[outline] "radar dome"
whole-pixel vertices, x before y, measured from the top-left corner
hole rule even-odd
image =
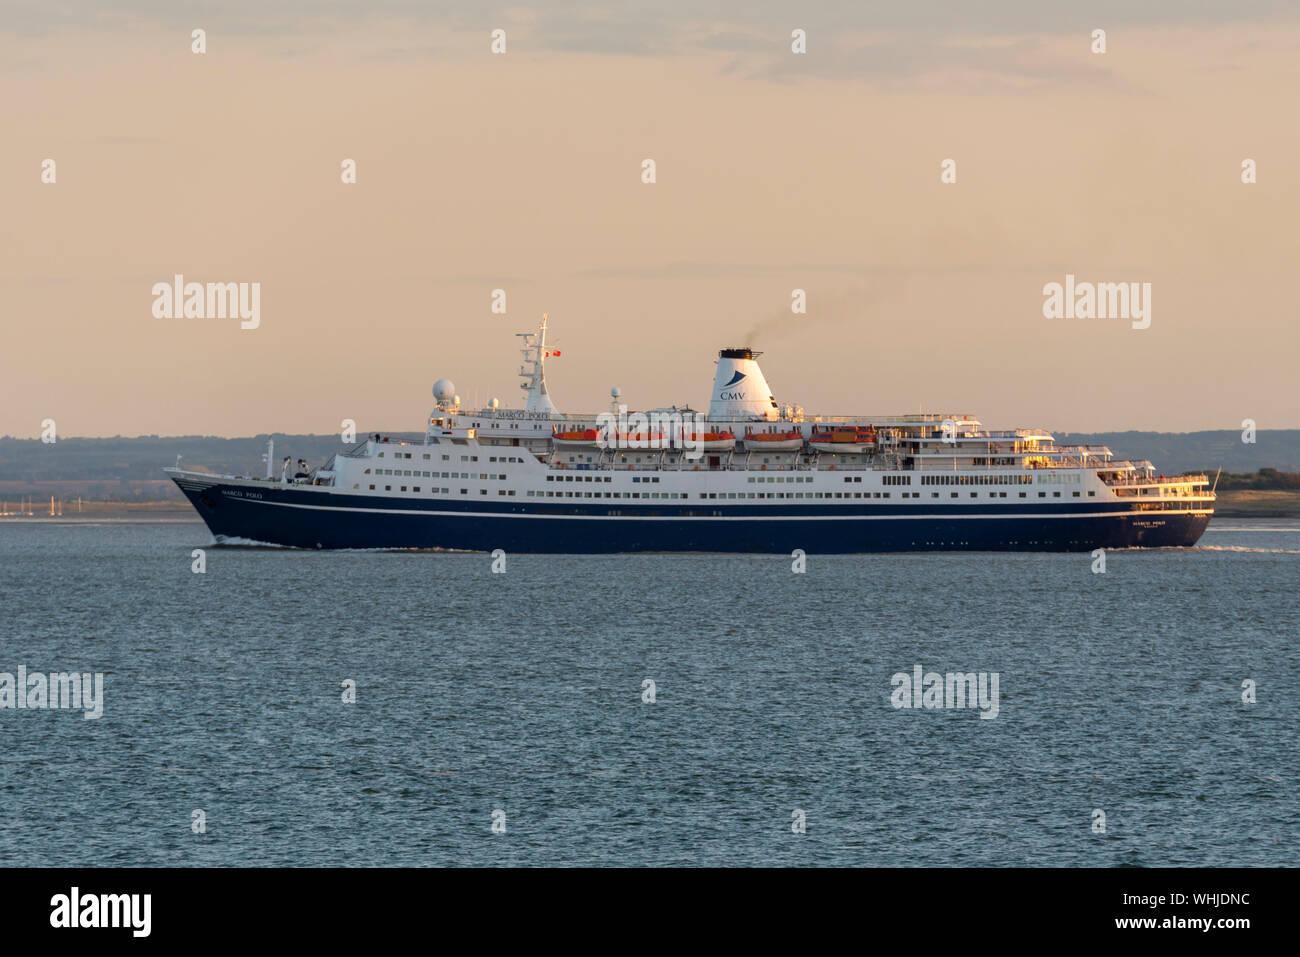
[[[451,380],[443,378],[437,381],[433,386],[432,392],[435,398],[440,402],[448,401],[454,397],[455,393],[455,388]]]

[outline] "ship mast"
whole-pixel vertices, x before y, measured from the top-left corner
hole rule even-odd
[[[520,386],[527,395],[525,411],[553,414],[558,414],[558,410],[554,405],[548,395],[544,374],[544,361],[548,353],[545,348],[545,340],[548,318],[544,312],[537,333],[521,333],[515,334],[525,341],[522,348],[523,362],[519,374],[523,381]]]

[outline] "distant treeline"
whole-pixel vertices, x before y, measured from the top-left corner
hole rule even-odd
[[[317,464],[346,447],[337,435],[263,435],[241,438],[207,436],[80,438],[61,438],[48,445],[37,439],[0,438],[0,481],[117,481],[122,483],[165,478],[161,469],[175,465],[179,454],[181,467],[225,474],[266,475],[265,454],[268,439],[274,439],[274,474],[279,475],[281,461],[285,455]],[[421,435],[408,433],[384,433],[395,439],[422,441]]]
[[[274,474],[285,455],[318,464],[345,447],[337,435],[263,435],[239,438],[205,436],[82,438],[62,438],[50,445],[35,439],[0,438],[0,490],[10,498],[45,490],[50,482],[69,483],[64,494],[98,498],[139,500],[150,493],[141,483],[163,480],[162,468],[174,465],[179,454],[182,467],[226,474],[266,474],[262,458],[268,438],[275,439]],[[1220,489],[1295,489],[1295,475],[1300,472],[1300,430],[1258,431],[1255,443],[1245,444],[1236,430],[1186,433],[1125,432],[1117,433],[1055,433],[1060,445],[1107,445],[1119,459],[1150,459],[1164,475],[1200,470],[1212,475],[1221,467]],[[383,433],[395,440],[422,441],[420,433]]]
[[[1284,472],[1271,468],[1262,468],[1258,472],[1242,474],[1224,473],[1218,477],[1217,490],[1273,490],[1300,491],[1300,472]],[[1206,469],[1206,473],[1213,478],[1214,470]]]
[[[1243,443],[1240,430],[1227,430],[1178,433],[1140,432],[1134,431],[1081,434],[1060,432],[1053,433],[1058,445],[1107,445],[1118,459],[1149,460],[1166,475],[1188,472],[1205,471],[1212,475],[1221,467],[1225,473],[1252,473],[1265,468],[1288,472],[1300,472],[1300,429],[1257,431],[1254,443]]]

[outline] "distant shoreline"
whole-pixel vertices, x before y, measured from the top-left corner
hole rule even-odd
[[[186,523],[190,522],[201,523],[201,518],[187,501],[127,502],[97,501],[82,502],[79,510],[77,501],[61,501],[62,514],[50,516],[50,501],[37,499],[30,506],[30,515],[25,505],[20,509],[12,502],[8,503],[8,509],[16,514],[0,515],[0,527],[6,523],[34,523],[40,521],[54,524],[102,520],[109,521],[142,521]]]
[[[1257,518],[1300,518],[1300,491],[1278,490],[1218,490],[1214,517]]]

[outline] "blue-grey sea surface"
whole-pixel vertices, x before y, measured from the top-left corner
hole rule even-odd
[[[0,671],[104,673],[103,717],[87,720],[77,711],[0,709],[0,865],[1101,865],[1299,865],[1298,745],[1300,521],[1221,519],[1193,550],[1111,551],[1100,575],[1090,554],[933,554],[808,557],[806,574],[793,574],[791,557],[718,555],[508,556],[501,575],[488,554],[305,551],[215,546],[201,523],[0,522]],[[972,709],[895,709],[891,676],[923,670],[998,673],[999,710],[991,720]],[[206,548],[206,573],[193,573],[193,548]],[[345,682],[355,682],[356,703],[344,703]]]

